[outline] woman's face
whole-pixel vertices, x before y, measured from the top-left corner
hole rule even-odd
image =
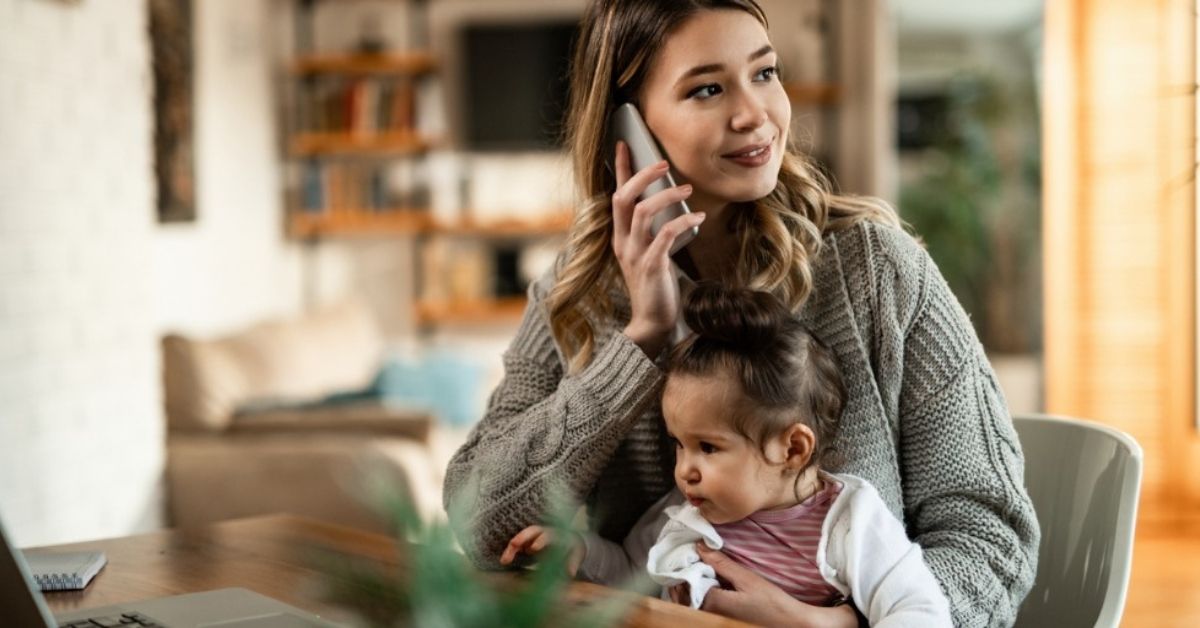
[[[703,10],[684,22],[666,41],[650,67],[639,96],[642,112],[648,127],[661,144],[676,172],[695,189],[689,202],[696,211],[714,211],[731,202],[749,201],[764,197],[775,188],[789,130],[791,106],[778,77],[777,56],[770,45],[765,29],[752,15],[740,10]]]

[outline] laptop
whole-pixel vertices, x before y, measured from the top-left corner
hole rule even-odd
[[[231,588],[159,598],[64,613],[56,617],[50,613],[39,588],[35,583],[20,551],[10,543],[0,522],[0,534],[4,547],[0,555],[0,624],[7,626],[58,628],[69,626],[73,628],[109,626],[187,628],[336,628],[337,624],[330,623],[311,613],[243,588]],[[96,578],[105,577],[102,571]]]

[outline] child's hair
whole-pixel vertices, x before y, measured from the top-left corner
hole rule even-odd
[[[846,401],[846,389],[833,353],[810,333],[779,299],[769,293],[745,288],[730,288],[717,283],[701,282],[686,296],[683,318],[694,334],[671,350],[667,367],[668,374],[707,376],[718,374],[733,375],[750,407],[741,408],[729,420],[733,429],[762,448],[767,439],[800,422],[812,429],[816,438],[813,454],[806,465],[822,467],[833,463],[832,438]]]

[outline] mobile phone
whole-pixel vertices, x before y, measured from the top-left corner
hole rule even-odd
[[[637,108],[631,103],[626,103],[617,108],[612,115],[610,122],[610,144],[609,157],[611,166],[615,174],[615,148],[618,140],[625,142],[629,149],[631,172],[636,173],[663,160],[663,155],[655,139],[650,132]],[[652,220],[651,232],[655,237],[666,223],[680,216],[692,213],[686,202],[682,200],[671,204],[659,211]],[[642,200],[676,185],[670,166],[665,175],[649,184],[638,200]],[[672,256],[693,240],[698,234],[698,227],[692,227],[677,237],[670,251]]]

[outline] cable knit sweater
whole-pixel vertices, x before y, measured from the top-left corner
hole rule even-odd
[[[835,438],[843,463],[829,470],[857,475],[870,481],[924,552],[925,560],[947,594],[956,626],[1010,625],[1034,578],[1040,529],[1023,485],[1023,454],[992,370],[966,316],[926,252],[904,231],[872,223],[862,223],[827,235],[814,267],[814,288],[799,314],[810,330],[836,353],[850,395]],[[530,286],[530,302],[515,338],[504,355],[505,377],[490,397],[485,415],[450,462],[446,477],[445,500],[464,499],[473,536],[465,546],[480,567],[496,567],[499,554],[515,532],[541,521],[548,487],[559,482],[586,500],[592,530],[618,543],[642,513],[673,486],[673,450],[665,436],[659,402],[665,374],[621,331],[629,319],[628,301],[617,298],[615,319],[599,326],[593,361],[576,375],[566,376],[566,364],[553,339],[543,301],[554,281],[550,275]]]

